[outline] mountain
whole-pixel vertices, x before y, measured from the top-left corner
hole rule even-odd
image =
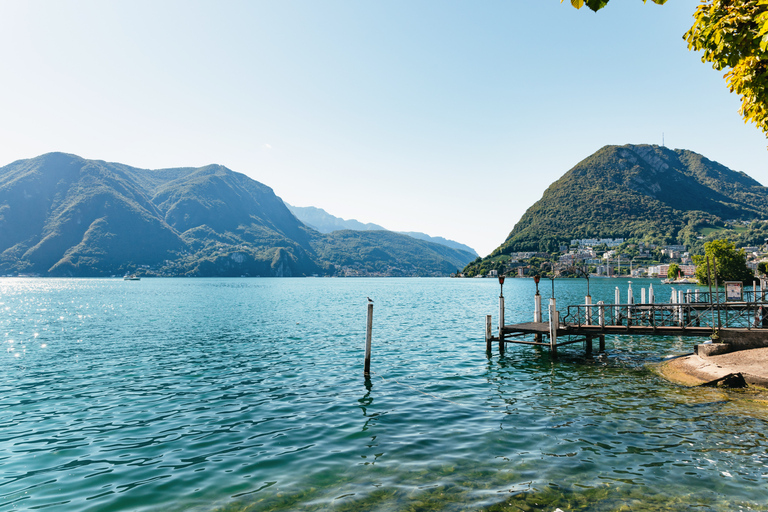
[[[293,214],[306,225],[322,233],[330,233],[341,230],[369,231],[376,230],[387,230],[383,227],[372,223],[363,223],[354,219],[346,220],[332,215],[320,208],[314,207],[296,207],[286,203],[286,205]],[[398,232],[417,239],[435,243],[442,245],[461,251],[465,251],[477,257],[476,251],[467,245],[440,237],[435,237],[419,232]]]
[[[467,251],[460,251],[438,244],[413,238],[406,235],[388,231],[366,231],[340,230],[327,234],[314,244],[317,254],[324,260],[343,270],[345,275],[376,275],[399,276],[426,275],[447,275],[461,269],[475,257]],[[429,274],[424,272],[424,268],[431,269]]]
[[[473,256],[462,251],[445,252],[442,246],[398,239],[373,231],[363,239],[365,246],[378,248],[380,252],[360,250],[361,240],[328,237],[304,225],[287,208],[271,188],[217,164],[198,168],[148,170],[53,152],[33,159],[16,161],[0,169],[0,274],[26,273],[53,276],[98,276],[137,272],[150,275],[237,276],[347,275],[352,264],[355,275],[380,274],[379,268],[393,268],[391,275],[444,275],[466,264]]]
[[[435,237],[419,232],[398,232],[400,233],[418,239],[439,244],[455,249],[468,252],[472,254],[476,257],[478,256],[477,252],[472,248],[464,244],[451,240],[446,239],[442,237]]]
[[[307,207],[300,207],[292,206],[287,203],[285,204],[293,214],[306,225],[322,233],[329,233],[339,230],[353,230],[360,231],[387,230],[383,227],[372,223],[363,223],[354,219],[346,220],[332,215],[328,213],[323,209],[311,206]]]
[[[651,145],[605,146],[580,162],[547,188],[541,199],[528,209],[504,241],[489,257],[495,257],[517,251],[557,251],[560,244],[576,238],[622,238],[661,243],[701,244],[709,235],[738,234],[746,241],[751,237],[757,239],[768,224],[753,221],[768,218],[768,189],[742,172],[737,172],[694,152]]]

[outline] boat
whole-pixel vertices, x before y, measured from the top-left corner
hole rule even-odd
[[[662,280],[662,284],[699,284],[697,279],[682,277],[679,271],[676,279],[671,279],[669,278]]]
[[[131,281],[136,281],[140,280],[140,277],[139,277],[134,274],[132,275],[126,274],[123,278],[124,280]]]

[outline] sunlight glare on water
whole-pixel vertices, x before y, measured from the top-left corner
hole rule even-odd
[[[0,391],[0,510],[110,511],[147,510],[479,510],[615,510],[625,505],[637,510],[696,507],[700,510],[768,509],[767,409],[764,395],[673,386],[645,367],[668,356],[691,352],[695,338],[609,337],[606,355],[585,358],[581,344],[561,349],[559,360],[552,361],[547,350],[511,345],[504,356],[485,354],[484,315],[498,316],[498,282],[488,279],[257,279],[30,279],[0,278],[0,339],[3,343]],[[534,282],[509,278],[504,285],[507,323],[532,319]],[[374,299],[372,375],[368,382],[362,376],[367,297]],[[584,300],[584,280],[559,280],[554,284],[559,308]],[[592,300],[612,301],[615,286],[627,287],[624,280],[591,280]],[[549,281],[540,284],[545,303],[551,293]]]

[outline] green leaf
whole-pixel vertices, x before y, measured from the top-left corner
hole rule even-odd
[[[586,5],[592,10],[596,12],[606,6],[608,2],[608,0],[586,0]]]
[[[584,0],[571,0],[571,5],[577,9],[580,9],[584,4]],[[561,0],[561,2],[562,4],[564,0]]]

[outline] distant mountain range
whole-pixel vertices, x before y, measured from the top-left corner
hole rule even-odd
[[[358,231],[387,230],[383,227],[372,223],[363,223],[354,219],[346,220],[332,215],[320,208],[314,207],[298,207],[285,203],[291,212],[301,221],[306,225],[322,233],[329,233],[340,230],[354,230]],[[397,232],[414,238],[447,246],[458,250],[466,251],[478,257],[476,251],[467,245],[440,237],[435,237],[419,232]]]
[[[737,172],[694,152],[651,145],[605,146],[575,166],[547,188],[541,199],[528,209],[503,242],[487,259],[519,251],[556,252],[560,245],[579,238],[622,238],[661,244],[678,243],[697,249],[708,239],[724,237],[746,244],[762,242],[768,232],[768,204],[768,189],[742,172]]]
[[[22,273],[49,276],[100,276],[137,272],[144,275],[235,276],[368,275],[447,275],[474,259],[475,254],[388,231],[339,231],[323,235],[299,221],[269,187],[219,165],[155,170],[140,169],[117,163],[89,160],[63,153],[52,153],[0,167],[0,274]]]

